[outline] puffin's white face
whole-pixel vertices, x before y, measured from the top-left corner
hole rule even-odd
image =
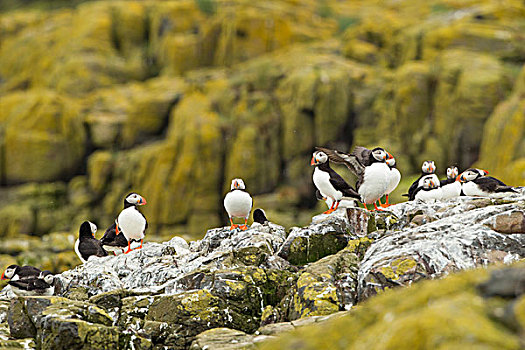
[[[317,151],[313,153],[313,156],[311,161],[311,165],[318,165],[324,163],[328,161],[328,157],[325,152],[319,151]]]
[[[431,189],[436,188],[438,187],[437,183],[433,177],[428,177],[423,180],[423,188],[427,189]]]
[[[388,153],[382,149],[378,148],[380,149],[374,149],[376,150],[372,151],[372,155],[374,158],[375,159],[380,162],[386,161],[388,157]]]
[[[245,190],[245,185],[242,179],[238,178],[237,179],[233,179],[231,185],[231,190],[239,189],[240,190]]]
[[[430,174],[435,172],[436,168],[434,162],[435,161],[425,161],[422,166],[422,172]]]
[[[146,200],[138,194],[136,193],[129,194],[127,198],[126,196],[126,201],[129,203],[136,205],[142,205],[146,204]]]
[[[44,271],[40,273],[38,277],[39,279],[43,279],[47,284],[53,284],[54,280],[54,275],[49,271]]]
[[[447,168],[447,178],[449,179],[453,179],[457,177],[459,172],[458,168],[454,166],[452,167]]]
[[[88,221],[90,225],[91,229],[91,232],[94,237],[97,231],[97,226],[93,223]]]
[[[1,278],[3,280],[8,279],[12,279],[14,275],[16,270],[16,266],[14,267],[11,266],[7,268],[6,269],[2,275]]]
[[[488,175],[489,172],[488,171],[476,168],[473,170],[475,170],[479,173],[480,177]]]

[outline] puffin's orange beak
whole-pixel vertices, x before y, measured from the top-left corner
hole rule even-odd
[[[387,152],[388,158],[386,159],[393,159],[394,158],[391,154]]]
[[[316,163],[314,155],[311,160],[311,165],[315,165]]]
[[[147,203],[144,197],[140,197],[138,204],[141,205],[145,205]]]
[[[3,272],[0,279],[2,280],[6,280],[8,278],[5,278],[5,272]]]
[[[461,174],[457,176],[456,181],[463,182],[465,181],[463,175],[464,174]]]
[[[483,171],[485,176],[489,174],[490,173],[486,170],[481,170]]]

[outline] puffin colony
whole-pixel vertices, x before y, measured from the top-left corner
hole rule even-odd
[[[357,145],[350,154],[322,147],[316,147],[311,160],[311,165],[315,167],[313,174],[313,182],[317,190],[316,195],[317,199],[324,200],[329,208],[324,214],[330,214],[339,207],[357,207],[359,202],[369,211],[368,205],[373,205],[375,211],[390,206],[388,196],[399,184],[401,175],[396,166],[395,158],[383,148],[377,147],[372,150]],[[147,220],[138,207],[147,204],[146,199],[133,191],[124,198],[124,205],[122,210],[100,240],[96,239],[97,225],[87,220],[81,224],[74,249],[80,260],[84,263],[94,256],[101,257],[112,255],[126,254],[136,249],[141,249],[148,225]],[[487,170],[471,168],[459,174],[458,167],[452,166],[447,169],[447,178],[440,181],[435,173],[436,167],[433,161],[425,161],[422,165],[422,174],[410,187],[406,195],[410,201],[439,201],[451,199],[459,196],[502,197],[517,191],[496,178],[488,176]],[[43,295],[54,295],[55,279],[50,271],[44,271],[32,266],[9,265],[1,275],[1,280],[7,280],[13,292],[20,296]],[[231,230],[247,230],[253,201],[242,179],[237,178],[232,180],[230,191],[224,196],[224,207],[229,217]],[[330,167],[330,162],[345,165],[357,178],[354,188],[335,171]],[[263,209],[255,209],[253,213],[253,222],[263,224],[268,221]],[[244,220],[243,225],[235,224],[234,219]],[[385,195],[385,204],[380,200]]]

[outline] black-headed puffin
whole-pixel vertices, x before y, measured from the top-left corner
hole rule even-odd
[[[227,193],[224,199],[224,205],[225,209],[228,214],[231,226],[230,229],[231,230],[238,228],[242,230],[247,230],[247,221],[251,211],[253,202],[250,194],[246,192],[246,188],[243,180],[239,178],[232,180],[230,192]],[[233,223],[233,218],[244,218],[244,225],[238,225]]]
[[[9,280],[7,279],[15,280],[31,278],[40,276],[41,270],[35,267],[27,265],[23,266],[15,265],[9,265],[1,275],[1,280]]]
[[[362,202],[367,210],[367,204],[373,204],[376,210],[381,210],[376,203],[386,192],[389,184],[389,179],[390,169],[386,162],[389,153],[382,148],[378,147],[371,150],[360,146],[356,146],[350,155],[340,151],[319,147],[315,147],[320,151],[324,152],[333,163],[341,163],[347,166],[357,177],[356,188]]]
[[[441,200],[442,198],[442,190],[440,186],[440,182],[435,174],[431,174],[424,177],[418,182],[422,184],[414,191],[414,200],[420,200],[425,202]]]
[[[29,277],[24,279],[12,280],[8,282],[12,290],[16,295],[21,296],[52,296],[54,293],[54,278],[53,274],[49,271],[45,270],[40,273],[38,277]]]
[[[88,221],[84,221],[81,225],[79,231],[79,237],[75,243],[75,251],[80,260],[84,263],[87,261],[90,256],[96,256],[101,257],[109,255],[103,248],[101,242],[95,238],[95,234],[97,230],[97,226],[93,223]]]
[[[460,181],[457,179],[459,172],[458,168],[456,166],[452,166],[447,168],[447,180],[440,180],[440,186],[442,190],[442,199],[445,200],[455,198],[461,195],[462,186]]]
[[[406,196],[410,198],[408,199],[414,198],[414,191],[419,187],[419,181],[425,176],[432,174],[434,174],[436,170],[436,167],[434,161],[424,161],[421,168],[422,172],[422,173],[418,179],[413,182],[409,189],[407,194],[403,194],[403,196]]]
[[[146,228],[147,230],[148,224],[144,215],[139,211],[137,206],[146,204],[146,199],[136,193],[131,193],[126,196],[124,203],[124,208],[115,221],[115,231],[116,235],[123,234],[127,241],[128,250],[123,253],[128,253],[132,250],[130,245],[132,240],[140,240],[141,243],[138,249],[142,248]]]
[[[328,155],[322,151],[315,151],[311,160],[311,165],[316,166],[313,175],[313,181],[322,196],[330,198],[332,201],[332,206],[323,214],[328,214],[337,209],[343,197],[355,198],[359,199],[360,197],[359,193],[353,188],[338,174],[330,167]]]
[[[487,171],[473,168],[470,168],[459,175],[457,179],[462,183],[462,192],[467,196],[496,197],[504,197],[512,193],[518,193],[512,187],[493,177],[485,176],[489,173]]]

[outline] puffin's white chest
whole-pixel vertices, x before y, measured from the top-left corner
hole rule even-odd
[[[340,200],[343,196],[343,192],[336,190],[330,182],[330,176],[328,172],[323,171],[316,167],[313,174],[313,181],[318,190],[326,197],[332,198],[336,200]]]
[[[128,240],[133,239],[140,240],[144,238],[144,233],[146,226],[146,220],[138,210],[133,207],[129,207],[121,211],[117,219],[118,223],[119,229],[124,235]]]
[[[388,184],[385,194],[389,194],[397,187],[399,183],[401,178],[401,174],[397,168],[392,168],[388,174],[389,183]]]
[[[230,217],[238,217],[247,218],[251,212],[252,204],[252,199],[250,195],[246,192],[241,190],[234,190],[228,193],[227,193],[224,199],[224,206],[227,212]]]
[[[462,185],[463,193],[467,196],[477,196],[488,197],[489,193],[482,190],[481,190],[477,184],[471,181],[467,182]]]
[[[386,163],[374,163],[366,168],[363,177],[363,181],[360,185],[358,192],[361,196],[362,201],[367,204],[371,204],[375,202],[385,194],[387,190],[389,183],[389,177],[390,169]]]
[[[421,190],[416,193],[415,200],[421,200],[425,202],[430,202],[443,199],[442,198],[442,189],[441,187],[426,191],[425,190]]]
[[[448,184],[445,185],[441,187],[442,191],[442,199],[444,200],[454,198],[460,196],[462,187],[460,182],[459,181],[455,181],[455,182]]]

